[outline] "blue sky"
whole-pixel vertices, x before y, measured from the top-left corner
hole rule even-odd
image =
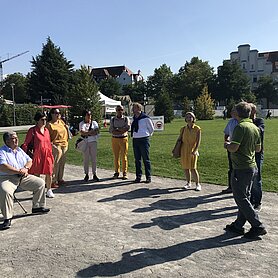
[[[77,69],[83,64],[98,67],[113,65],[125,65],[135,72],[140,69],[144,77],[152,75],[154,70],[164,63],[168,65],[174,73],[195,55],[206,61],[216,69],[224,60],[229,58],[230,52],[237,50],[238,45],[247,43],[251,44],[251,49],[257,49],[261,52],[278,50],[278,37],[276,33],[278,29],[278,0],[144,0],[105,0],[101,1],[91,0],[12,0],[6,1],[0,0],[1,20],[0,56],[2,60],[27,50],[31,52],[2,64],[4,74],[19,72],[25,74],[31,71],[31,59],[42,52],[42,44],[46,42],[47,35],[64,52],[66,59],[71,60]]]

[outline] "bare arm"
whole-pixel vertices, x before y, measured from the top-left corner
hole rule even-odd
[[[224,148],[226,148],[229,152],[233,153],[237,151],[238,150],[240,145],[238,144],[226,142],[224,144]]]
[[[8,174],[20,175],[27,176],[28,174],[28,170],[27,168],[17,169],[12,166],[8,164],[1,164],[0,167],[0,171]],[[26,163],[25,167],[29,167],[26,165],[28,164],[32,165],[32,161],[30,161]]]

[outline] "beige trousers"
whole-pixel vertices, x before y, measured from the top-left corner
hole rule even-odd
[[[20,183],[20,177],[13,175],[7,175],[3,176],[0,176],[0,208],[5,220],[13,217],[13,202],[14,204],[13,195],[18,185],[22,189],[34,192],[33,193],[33,202],[32,207],[34,208],[45,207],[46,203],[45,190],[45,184],[44,180],[38,177],[31,175],[22,178]]]
[[[84,153],[83,151],[83,158],[84,172],[85,174],[89,174],[89,165],[90,159],[92,162],[92,173],[95,174],[96,174],[97,162],[97,143],[98,142],[95,141],[87,143],[87,147],[85,151]]]
[[[54,159],[53,179],[52,182],[55,183],[63,180],[64,171],[66,160],[66,153],[68,149],[68,146],[63,146],[65,147],[53,145],[52,147],[52,151]]]

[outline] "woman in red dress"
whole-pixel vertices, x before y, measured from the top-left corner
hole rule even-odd
[[[24,144],[22,145],[22,149],[26,152],[29,143],[33,142],[34,150],[32,161],[32,165],[28,173],[38,176],[45,175],[45,181],[47,189],[46,196],[50,198],[54,197],[51,187],[52,179],[53,167],[54,159],[52,153],[52,149],[49,132],[47,128],[45,127],[46,123],[46,115],[40,111],[35,114],[34,120],[36,121],[36,125],[28,130],[25,140]]]

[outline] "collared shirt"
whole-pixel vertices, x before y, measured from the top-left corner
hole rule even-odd
[[[245,118],[247,119],[242,119],[239,123],[235,128],[233,133],[231,142],[239,145],[238,151],[231,153],[231,157],[233,169],[247,169],[256,167],[255,154],[256,145],[257,146],[261,145],[261,141],[260,137],[259,130],[253,123],[251,119]]]
[[[227,124],[224,130],[224,134],[228,136],[229,136],[229,140],[231,140],[234,128],[238,125],[238,122],[235,118],[231,118]]]
[[[114,130],[118,128],[122,129],[123,128],[129,130],[130,128],[130,119],[125,116],[123,116],[119,118],[116,116],[112,118],[110,122],[109,132],[112,133],[113,131]],[[125,132],[121,134],[117,135],[114,135],[113,133],[113,137],[117,137],[119,138],[128,136],[128,131]]]
[[[95,121],[89,122],[91,123],[86,123],[83,121],[79,123],[79,131],[88,132],[90,129],[91,126],[91,130],[94,130],[99,128],[99,126],[97,122]],[[87,142],[91,142],[98,141],[98,139],[100,135],[98,134],[96,135],[91,135],[87,137]]]
[[[19,170],[19,169],[24,168],[24,167],[28,161],[31,161],[31,158],[20,148],[18,146],[15,152],[10,148],[7,146],[5,145],[0,148],[0,165],[5,164],[7,164]],[[0,175],[15,175],[13,174],[6,173],[4,172],[0,172]]]
[[[148,137],[152,135],[154,131],[154,126],[152,120],[148,117],[146,118],[140,119],[138,122],[138,129],[137,133],[135,130],[133,133],[133,138],[141,138]]]

